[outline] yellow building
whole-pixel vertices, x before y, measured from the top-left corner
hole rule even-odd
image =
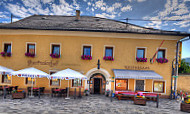
[[[76,15],[78,16],[46,16],[34,15],[13,23],[0,25],[0,50],[4,52],[0,58],[0,65],[17,70],[23,69],[29,67],[34,67],[51,74],[63,69],[70,68],[80,72],[87,76],[88,81],[74,80],[70,82],[71,91],[72,91],[82,85],[83,89],[90,88],[91,93],[104,93],[107,89],[115,91],[121,90],[158,92],[164,95],[169,95],[170,93],[171,83],[172,61],[175,57],[176,51],[176,42],[181,39],[190,35],[188,34],[170,31],[165,31],[142,27],[131,24],[103,18],[84,16]],[[17,86],[24,89],[31,85],[31,79],[18,77],[17,76],[9,77],[2,74],[0,84],[3,85],[10,85]],[[68,83],[64,80],[50,80],[46,78],[35,79],[35,87],[44,87],[47,92],[51,90],[52,87],[62,88],[66,88]],[[154,62],[150,62],[150,60],[157,51]],[[160,58],[166,58],[164,59],[158,59]]]

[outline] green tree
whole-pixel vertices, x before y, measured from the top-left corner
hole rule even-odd
[[[189,63],[185,62],[185,60],[182,60],[181,63],[181,65],[178,70],[179,73],[190,73],[190,68]]]

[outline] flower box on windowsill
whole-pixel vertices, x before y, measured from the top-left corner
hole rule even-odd
[[[2,52],[0,53],[2,57],[7,57],[5,56],[10,57],[11,57],[12,54],[10,53]]]
[[[87,55],[83,55],[82,54],[81,59],[86,60],[92,60],[92,56]]]
[[[168,59],[164,58],[160,58],[155,60],[159,63],[167,63],[168,61]]]
[[[114,58],[111,56],[104,56],[103,60],[114,61]]]
[[[25,56],[30,57],[35,57],[35,54],[33,53],[25,53]]]
[[[51,54],[49,55],[53,58],[60,58],[60,55],[56,54]]]
[[[147,62],[147,58],[137,58],[139,57],[136,58],[137,62]]]

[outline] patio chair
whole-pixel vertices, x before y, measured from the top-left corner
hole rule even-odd
[[[28,96],[31,95],[31,87],[27,87],[27,94]]]
[[[18,86],[13,87],[17,90],[18,90]]]
[[[12,94],[11,93],[13,89],[13,87],[10,87],[6,90],[8,90],[8,94]]]
[[[66,97],[67,93],[67,89],[61,89],[60,93],[59,91],[59,96],[62,97],[62,96]]]
[[[45,87],[41,87],[39,88],[40,90],[40,95],[44,95],[44,93]]]
[[[54,97],[55,93],[54,89],[56,88],[51,88],[51,97]]]

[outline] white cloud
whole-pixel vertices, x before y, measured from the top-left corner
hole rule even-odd
[[[14,18],[13,17],[13,22],[15,22],[19,20],[20,19]]]
[[[148,19],[153,20],[151,19],[160,20],[185,20],[190,19],[190,15],[189,11],[190,12],[188,8],[185,3],[186,1],[187,0],[180,1],[182,0],[167,0],[166,4],[165,5],[165,9],[159,12],[160,13],[154,13],[157,14],[157,15],[153,17],[149,17],[149,16],[144,17],[144,19]],[[185,28],[190,26],[190,21],[181,21],[173,23],[174,25],[178,25],[180,27]],[[151,24],[147,24],[147,26],[149,25]],[[151,22],[151,23],[155,24],[152,22]]]
[[[100,14],[96,14],[95,16],[97,17],[108,18],[113,18],[111,19],[115,18],[115,15],[111,14],[111,15],[104,13]]]
[[[171,30],[171,31],[175,31],[177,29],[174,28],[172,29]]]
[[[55,0],[41,0],[41,2],[43,2],[45,4],[53,2]]]
[[[121,3],[114,3],[112,6],[115,8],[120,8],[122,6]]]
[[[132,6],[128,5],[126,6],[121,8],[122,13],[123,12],[130,11],[132,10]]]
[[[147,0],[137,0],[137,2],[145,2]]]

